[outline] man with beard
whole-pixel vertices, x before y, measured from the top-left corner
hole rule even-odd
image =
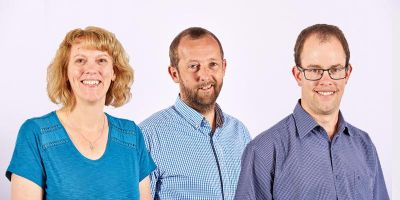
[[[158,168],[151,175],[151,186],[154,199],[205,200],[214,200],[218,199],[227,200],[233,200],[240,171],[240,161],[242,153],[250,138],[247,128],[238,120],[222,111],[216,100],[222,87],[226,66],[226,62],[221,44],[217,37],[212,33],[205,29],[197,27],[192,27],[181,32],[172,42],[170,46],[170,64],[168,71],[173,81],[179,84],[180,92],[174,105],[154,114],[139,125],[144,133],[146,144]]]
[[[316,24],[303,30],[298,37],[294,49],[295,65],[292,69],[292,73],[297,83],[301,88],[301,97],[296,106],[293,113],[268,130],[262,133],[248,144],[242,158],[242,167],[235,199],[240,200],[286,200],[290,199],[303,200],[336,200],[349,199],[364,200],[368,199],[385,200],[389,199],[377,153],[375,148],[368,134],[345,121],[339,107],[344,90],[352,71],[352,67],[349,63],[350,53],[348,44],[342,31],[337,26],[322,24]]]

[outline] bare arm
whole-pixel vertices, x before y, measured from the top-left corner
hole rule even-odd
[[[15,174],[12,174],[11,181],[11,199],[14,200],[42,200],[43,198],[43,189],[39,186],[33,182],[23,177],[19,176]]]
[[[151,200],[152,198],[152,196],[150,186],[150,179],[148,175],[147,177],[142,180],[139,184],[140,198],[140,200]]]

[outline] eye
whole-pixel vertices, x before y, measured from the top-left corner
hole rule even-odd
[[[77,58],[77,60],[76,58],[74,62],[77,64],[84,64],[86,60],[82,58]]]
[[[189,70],[192,71],[197,71],[198,70],[200,65],[198,64],[189,64],[188,67]]]
[[[308,70],[310,73],[319,74],[321,73],[321,69],[308,69]]]
[[[213,68],[214,69],[218,67],[220,65],[216,62],[212,62],[209,64],[210,68]]]
[[[344,68],[331,68],[330,71],[331,74],[333,74],[341,72]]]
[[[102,64],[107,64],[108,62],[108,60],[104,58],[100,58],[99,60],[98,58],[98,63],[104,65]]]

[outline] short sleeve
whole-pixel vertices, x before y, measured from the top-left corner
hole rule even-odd
[[[137,149],[139,157],[140,168],[139,173],[139,181],[143,180],[146,176],[148,176],[154,169],[155,171],[156,166],[149,152],[146,147],[142,132],[138,126],[137,128],[138,132],[137,136],[137,146],[138,148]]]
[[[27,120],[21,127],[18,134],[16,143],[12,158],[9,166],[6,172],[6,177],[11,181],[11,175],[16,174],[29,180],[44,188],[45,182],[45,176],[42,157],[40,152],[39,145],[40,144],[38,135],[40,130],[33,120]]]

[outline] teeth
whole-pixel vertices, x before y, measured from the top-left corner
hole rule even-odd
[[[212,87],[212,85],[208,85],[201,87],[201,89],[206,90]]]
[[[82,83],[86,85],[98,85],[99,83],[99,81],[97,80],[83,80]]]
[[[331,95],[335,92],[318,92],[318,94],[325,96]]]

